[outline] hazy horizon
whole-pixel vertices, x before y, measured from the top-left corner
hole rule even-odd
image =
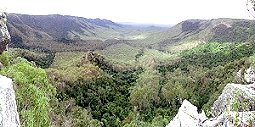
[[[61,1],[57,0],[53,1],[47,0],[31,0],[21,1],[10,0],[2,2],[0,9],[9,13],[14,13],[36,15],[41,15],[56,14],[76,16],[87,18],[95,18],[106,19],[121,23],[149,24],[161,24],[170,25],[175,24],[184,20],[191,19],[208,19],[223,18],[246,19],[253,19],[253,17],[249,15],[248,11],[246,9],[246,0],[213,0],[194,0],[190,1],[180,0],[171,0],[173,1],[165,0],[153,0],[149,1],[141,0],[122,0],[124,1],[116,0],[109,0],[105,1],[95,0],[79,0],[69,1],[63,0]]]

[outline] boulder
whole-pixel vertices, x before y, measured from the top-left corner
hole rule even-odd
[[[255,71],[254,67],[250,66],[252,67],[250,67],[247,69],[240,69],[237,73],[235,79],[236,81],[234,82],[239,83],[251,84],[255,82]]]
[[[255,81],[255,71],[253,67],[250,67],[245,71],[244,76],[244,80],[248,83],[254,83]]]
[[[11,79],[0,75],[0,127],[20,127],[19,115],[18,115],[16,103],[15,96],[15,92],[13,88],[12,81]]]
[[[178,113],[174,118],[167,126],[168,127],[199,127],[199,123],[202,121],[206,120],[207,118],[204,113],[199,114],[197,110],[197,107],[191,104],[189,101],[185,100],[184,100],[181,106],[178,111]]]

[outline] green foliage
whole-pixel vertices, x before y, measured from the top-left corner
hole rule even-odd
[[[46,72],[42,69],[31,66],[33,65],[27,61],[26,60],[21,58],[18,58],[13,61],[13,64],[1,70],[1,74],[5,75],[12,78],[14,81],[14,86],[16,91],[16,95],[18,110],[20,113],[21,125],[23,126],[34,127],[44,127],[51,126],[51,123],[49,119],[48,114],[51,110],[50,105],[50,99],[54,97],[56,92],[54,87],[49,83]]]
[[[131,110],[131,106],[127,100],[129,96],[129,89],[134,81],[136,81],[137,76],[137,72],[132,71],[128,71],[118,72],[110,70],[106,70],[104,72],[109,72],[110,76],[106,74],[99,68],[91,64],[87,63],[88,64],[79,65],[79,67],[68,67],[63,70],[49,69],[48,70],[49,77],[54,84],[56,84],[57,91],[57,97],[60,101],[64,101],[71,98],[74,98],[76,104],[83,108],[88,108],[94,118],[101,121],[105,126],[113,127],[122,125],[122,120],[124,120]],[[102,67],[105,69],[110,69],[105,67],[106,66],[99,62],[100,66],[98,67]],[[82,121],[79,116],[76,121]]]
[[[57,127],[62,126],[82,127],[100,127],[104,124],[98,120],[92,118],[92,116],[90,112],[84,108],[80,107],[76,105],[73,99],[69,99],[69,100],[62,101],[58,101],[53,104],[52,109],[51,117],[53,125]]]
[[[188,85],[192,84],[192,79],[181,74],[180,70],[177,69],[176,72],[167,75],[168,79],[167,83],[162,87],[162,93],[161,93],[167,102],[173,106],[178,105],[175,103],[181,104],[183,100],[188,98],[188,93],[191,91],[188,91],[188,87],[185,88],[185,86],[190,86]]]
[[[137,58],[138,64],[138,65],[144,68],[145,69],[152,69],[150,68],[154,69],[158,64],[163,63],[169,63],[167,62],[172,61],[176,59],[177,57],[177,55],[175,54],[171,54],[159,51],[160,50],[150,49],[145,49],[144,48],[143,53],[139,58],[138,60]]]
[[[61,68],[71,66],[73,66],[80,62],[81,58],[83,57],[85,53],[83,52],[76,52],[72,51],[74,52],[59,52],[55,53],[54,61],[53,62],[51,66],[51,68]]]
[[[154,117],[151,123],[152,123],[152,127],[165,127],[169,122],[170,118],[168,117],[157,116],[155,117]]]
[[[246,42],[253,41],[255,37],[255,30],[254,26],[255,24],[254,22],[244,21],[241,21],[237,22],[233,22],[233,23],[230,28],[226,28],[223,24],[216,26],[214,33],[215,31],[215,33],[210,41],[227,42]]]
[[[101,71],[100,68],[99,68],[91,64],[87,64],[79,67],[75,66],[71,67],[62,67],[62,69],[57,69],[53,68],[47,69],[48,75],[49,75],[49,79],[53,80],[57,80],[57,82],[65,82],[72,83],[78,80],[89,80],[95,78],[100,77],[102,73],[102,69]],[[58,84],[56,83],[54,82],[54,84]]]
[[[123,127],[150,127],[150,124],[146,122],[137,120],[135,121],[133,121],[129,124],[127,124]]]
[[[11,57],[8,52],[4,51],[0,56],[0,61],[3,65],[4,66],[9,66],[10,64],[10,59]]]
[[[169,122],[169,118],[167,117],[158,116],[154,117],[152,121],[150,122],[145,122],[141,120],[139,120],[140,118],[139,114],[136,116],[135,116],[134,120],[129,123],[130,124],[125,124],[124,127],[165,127]]]
[[[143,72],[137,80],[135,86],[133,87],[132,88],[130,92],[131,93],[129,99],[130,99],[130,103],[134,106],[137,106],[138,110],[143,110],[150,109],[154,104],[158,103],[159,99],[158,95],[159,89],[159,78],[160,78],[156,70],[145,70],[147,71]]]
[[[104,124],[103,123],[98,121],[98,120],[93,119],[92,117],[87,110],[81,107],[76,107],[76,109],[75,107],[71,113],[71,118],[73,119],[73,123],[74,125],[72,126],[79,127],[100,127]]]
[[[130,64],[135,64],[136,60],[135,59],[137,54],[139,54],[139,49],[123,43],[124,44],[116,44],[108,47],[101,51],[103,55],[104,55],[113,60],[114,61],[121,63]]]
[[[189,100],[199,108],[197,109],[202,109],[202,108],[209,113],[211,107],[213,103],[217,98],[220,94],[226,84],[234,81],[235,73],[246,64],[246,62],[245,64],[246,59],[240,59],[242,60],[237,60],[229,63],[224,66],[220,66],[214,67],[210,69],[196,66],[189,66],[186,71],[176,70],[173,72],[167,72],[165,76],[168,77],[166,80],[167,83],[163,86],[162,91],[163,96],[168,100],[168,102],[174,104],[171,106],[175,107],[179,107],[174,105],[175,103],[174,99],[175,100],[180,100],[180,97],[182,101],[185,98]]]
[[[253,57],[248,57],[253,54],[255,48],[253,43],[237,44],[239,43],[206,43],[208,44],[203,44],[193,49],[182,52],[180,60],[167,66],[162,66],[158,68],[163,77],[163,85],[160,94],[162,96],[160,101],[162,106],[166,104],[170,107],[175,110],[179,108],[180,103],[183,99],[187,99],[197,106],[199,110],[204,109],[209,116],[210,114],[210,108],[214,102],[220,94],[224,87],[227,83],[234,82],[236,74],[240,69],[249,67],[253,62]]]
[[[51,64],[52,64],[55,57],[55,53],[49,52],[50,53],[39,52],[35,52],[23,49],[11,49],[11,50],[13,57],[21,57],[26,59],[31,62],[33,62],[38,66],[42,68],[49,68]]]
[[[84,122],[80,117],[87,117],[87,122],[96,120],[95,125],[99,125],[115,127],[116,126],[128,126],[126,127],[147,126],[151,127],[158,126],[165,126],[171,118],[175,116],[183,100],[187,99],[197,106],[199,110],[204,109],[209,116],[211,105],[217,98],[227,83],[235,81],[235,73],[241,69],[247,67],[254,62],[251,56],[255,47],[253,43],[240,44],[236,43],[210,43],[199,45],[195,48],[185,51],[177,57],[173,57],[169,54],[152,50],[142,50],[135,60],[142,65],[143,69],[128,68],[128,66],[115,65],[111,61],[96,53],[91,53],[92,59],[86,60],[75,66],[62,67],[57,69],[48,69],[49,78],[57,86],[57,97],[61,104],[72,97],[77,105],[72,108],[73,113],[76,106],[91,113],[84,114],[77,112],[77,116],[66,113],[59,113],[63,116],[68,116],[68,120],[74,122],[77,127]],[[168,64],[155,68],[162,62]],[[62,111],[66,111],[64,107]]]
[[[180,42],[175,44],[175,43],[171,45],[167,46],[167,51],[174,54],[177,53],[179,53],[186,50],[189,50],[196,47],[200,44],[204,42],[201,41],[183,41],[185,42]]]
[[[123,120],[128,114],[130,110],[130,105],[126,99],[129,96],[128,89],[130,86],[129,84],[125,84],[118,82],[117,82],[110,78],[105,76],[100,78],[99,78],[92,81],[86,81],[80,80],[76,81],[72,87],[66,90],[66,92],[69,96],[74,98],[75,99],[77,104],[83,107],[89,107],[94,118],[96,118],[100,120],[105,123],[103,124],[106,126],[111,126],[111,127],[120,125],[121,120]]]
[[[200,66],[210,68],[215,67],[220,65],[224,65],[229,62],[245,57],[247,57],[253,54],[254,53],[255,45],[254,43],[241,44],[229,43],[220,43],[214,42],[216,43],[207,43],[202,45],[198,47],[193,49],[194,50],[189,50],[183,53],[182,55],[182,59],[181,63],[182,68],[186,68],[189,64],[192,65]]]
[[[31,58],[33,59],[28,59],[27,57],[27,59],[35,62],[36,64],[37,65],[41,67],[42,68],[49,68],[53,62],[55,55],[55,53],[50,53],[48,54],[44,57],[37,59],[35,59]]]
[[[249,103],[254,101],[252,100],[248,100],[250,99],[241,98],[243,97],[242,93],[243,94],[241,91],[237,91],[235,94],[235,96],[234,96],[232,101],[231,108],[230,110],[235,112],[234,123],[235,126],[238,126],[238,124],[241,120],[242,122],[242,117],[239,116],[239,112],[244,112],[249,111],[254,104]],[[252,115],[251,118],[253,117]]]

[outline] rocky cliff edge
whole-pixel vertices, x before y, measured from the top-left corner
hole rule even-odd
[[[237,127],[255,127],[255,84],[245,85],[239,84],[235,84],[231,83],[233,84],[227,84],[222,93],[214,103],[212,109],[213,118],[207,118],[204,113],[205,112],[199,113],[198,114],[197,107],[193,105],[189,102],[190,101],[184,100],[177,114],[174,118],[167,126],[168,127]]]

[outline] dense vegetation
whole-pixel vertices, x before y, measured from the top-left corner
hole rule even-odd
[[[143,49],[138,56],[134,56],[137,64],[133,67],[126,64],[116,64],[116,60],[112,61],[99,54],[91,52],[84,53],[84,57],[79,56],[73,61],[67,64],[61,63],[67,61],[68,57],[61,57],[61,62],[59,66],[54,61],[44,64],[37,62],[44,59],[50,54],[44,53],[34,53],[30,51],[18,49],[12,49],[11,55],[6,52],[1,55],[0,59],[5,67],[1,69],[1,74],[11,77],[14,81],[17,99],[18,109],[20,113],[21,122],[23,126],[69,126],[105,126],[109,127],[120,126],[130,127],[137,126],[152,127],[165,126],[177,112],[183,100],[187,99],[197,106],[201,110],[205,110],[208,116],[210,113],[210,108],[212,104],[219,95],[227,83],[233,82],[244,83],[236,78],[236,72],[245,69],[254,64],[254,59],[255,43],[225,43],[211,42],[209,43],[199,44],[197,47],[179,52],[177,50],[171,54],[157,52],[151,49]],[[53,67],[45,70],[40,68],[44,66],[49,67],[51,63],[55,63]],[[159,57],[154,53],[159,54],[167,57]],[[19,57],[23,55],[26,59]]]
[[[229,27],[225,26],[222,24],[214,28],[214,31],[215,33],[212,38],[211,41],[231,42],[242,42],[251,41],[255,39],[255,29],[254,27],[255,23],[253,22],[244,21],[242,22],[236,22],[232,24],[232,27]]]
[[[19,57],[14,59],[6,52],[1,55],[1,60],[4,64],[5,67],[2,69],[0,73],[7,76],[12,78],[14,81],[14,87],[16,90],[16,94],[18,110],[20,114],[21,124],[23,126],[35,127],[38,126],[50,126],[51,124],[50,120],[48,116],[51,109],[50,102],[52,98],[54,98],[56,92],[54,87],[51,85],[47,77],[45,70],[35,67],[25,59]]]

